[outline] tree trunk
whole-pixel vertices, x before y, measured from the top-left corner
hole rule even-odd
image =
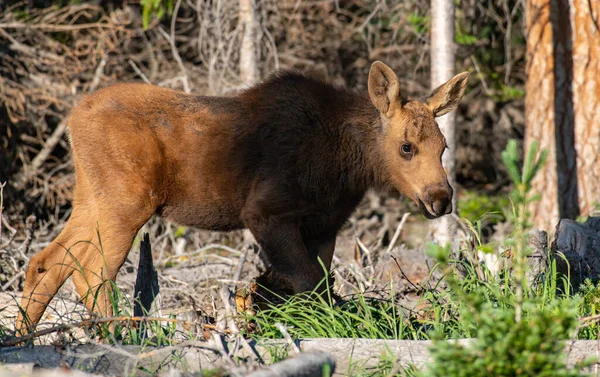
[[[551,0],[528,0],[526,12],[527,34],[527,75],[525,104],[526,114],[526,125],[525,148],[534,140],[538,140],[542,149],[548,150],[548,158],[545,165],[533,181],[533,190],[542,194],[541,199],[531,206],[534,226],[550,231],[552,224],[557,222],[559,216],[558,197],[558,185],[555,140],[554,64],[553,33],[550,17]]]
[[[600,199],[600,0],[574,0],[571,7],[573,50],[572,48],[573,74],[572,88],[575,131],[575,147],[577,155],[577,179],[579,191],[579,207],[581,214],[588,215],[599,207]]]
[[[582,0],[529,0],[527,8],[527,52],[526,117],[526,146],[536,138],[549,153],[548,161],[534,181],[533,190],[542,194],[542,200],[532,203],[531,208],[534,227],[553,231],[560,218],[574,219],[580,214],[588,215],[599,201],[600,179],[600,156],[598,150],[600,143],[600,112],[600,87],[598,83],[600,79],[600,49],[597,16],[600,12],[600,1]]]
[[[454,0],[431,0],[431,84],[433,90],[454,76],[455,56],[454,33]],[[444,152],[442,160],[450,184],[454,190],[454,195],[452,201],[453,211],[456,212],[457,206],[457,197],[455,171],[456,152],[455,123],[455,111],[436,119],[446,139],[449,148]],[[456,222],[454,216],[444,216],[438,220],[432,221],[430,226],[431,236],[434,241],[441,245],[446,245],[452,241],[456,232]]]
[[[259,26],[255,0],[239,0],[239,16],[240,22],[243,26],[243,32],[240,50],[240,78],[244,84],[249,85],[258,81],[259,77],[257,43]]]

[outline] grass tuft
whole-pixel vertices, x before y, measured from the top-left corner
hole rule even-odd
[[[282,323],[293,338],[357,338],[380,339],[424,339],[428,336],[422,325],[417,323],[414,315],[396,305],[393,298],[387,300],[368,297],[364,294],[356,294],[344,299],[339,303],[334,303],[330,298],[314,293],[295,295],[281,305],[271,305],[266,309],[259,311],[254,315],[247,317],[247,320],[255,322],[258,330],[255,336],[272,339],[284,337],[274,324]]]

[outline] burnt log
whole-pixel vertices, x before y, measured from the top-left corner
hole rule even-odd
[[[144,233],[143,239],[140,245],[140,255],[136,281],[134,289],[134,297],[135,301],[134,308],[134,316],[141,316],[148,315],[151,311],[152,304],[159,292],[158,275],[153,265],[153,261],[150,242],[148,233]]]

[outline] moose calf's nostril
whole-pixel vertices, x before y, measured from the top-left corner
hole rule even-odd
[[[451,201],[449,201],[446,207],[446,209],[445,214],[449,214],[452,213],[453,208],[452,205]]]
[[[439,215],[445,212],[445,201],[441,199],[437,199],[439,200],[435,200],[432,204],[432,208],[434,212],[435,215]]]
[[[431,206],[433,211],[435,215],[440,216],[451,213],[452,211],[452,204],[450,199],[446,197],[445,197],[434,200]]]

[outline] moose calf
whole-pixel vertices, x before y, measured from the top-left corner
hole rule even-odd
[[[286,293],[295,293],[313,289],[324,276],[318,257],[330,268],[337,233],[369,189],[384,190],[394,189],[415,201],[424,215],[431,219],[450,213],[452,192],[440,159],[447,144],[434,118],[450,112],[458,105],[467,84],[469,73],[461,73],[436,89],[423,101],[411,101],[401,98],[398,78],[390,68],[381,62],[375,62],[370,69],[367,94],[332,86],[298,73],[280,73],[234,97],[209,97],[189,94],[145,84],[118,84],[86,96],[68,118],[76,180],[72,213],[64,229],[52,243],[31,259],[27,269],[21,316],[17,320],[17,330],[24,334],[37,324],[50,300],[70,275],[87,308],[105,316],[112,314],[108,299],[110,284],[125,260],[135,236],[144,223],[155,213],[183,225],[218,231],[249,228],[272,265],[273,275]]]

